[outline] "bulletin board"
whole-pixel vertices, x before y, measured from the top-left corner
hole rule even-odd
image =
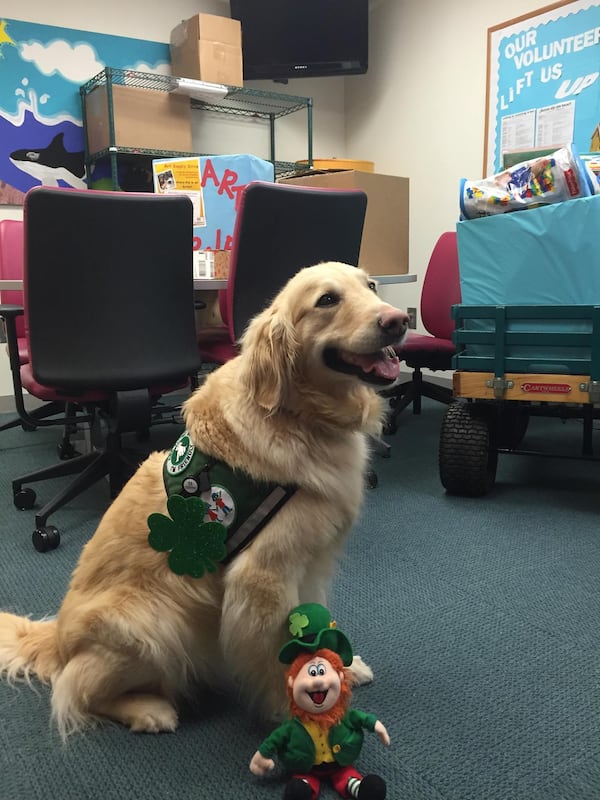
[[[505,154],[512,152],[533,152],[573,143],[580,154],[600,148],[600,0],[563,0],[488,29],[486,111],[483,169],[484,177],[501,171]]]

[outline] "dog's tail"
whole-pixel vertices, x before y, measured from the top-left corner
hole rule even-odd
[[[58,646],[56,619],[50,619],[37,621],[7,613],[0,613],[0,675],[12,683],[23,680],[30,684],[34,675],[42,682],[48,683],[61,668]]]

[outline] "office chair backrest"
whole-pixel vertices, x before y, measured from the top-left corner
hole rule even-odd
[[[22,280],[24,267],[24,253],[23,224],[22,220],[2,219],[0,223],[0,279],[9,280]],[[2,301],[7,304],[23,305],[23,290],[2,290]],[[25,326],[23,316],[16,318],[17,337],[25,337]]]
[[[124,390],[147,387],[188,377],[198,366],[194,317],[192,264],[193,208],[188,197],[36,187],[26,195],[24,206],[25,252],[25,301],[32,370],[37,382],[71,391],[93,389]]]
[[[455,232],[444,232],[438,239],[430,257],[423,284],[420,306],[422,323],[428,332],[434,336],[444,339],[451,339],[455,327],[450,315],[451,305],[461,303],[461,296],[457,245]]]
[[[326,261],[340,261],[354,265],[358,264],[367,200],[366,194],[360,190],[325,189],[256,181],[248,184],[243,193],[236,219],[228,288],[225,294],[225,318],[233,341],[238,341],[251,318],[263,309],[292,276],[303,267]]]

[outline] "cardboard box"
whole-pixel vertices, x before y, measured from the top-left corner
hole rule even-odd
[[[361,188],[367,195],[368,201],[359,260],[359,265],[373,275],[391,275],[408,273],[409,259],[409,179],[405,178],[352,170],[314,173],[298,177],[282,179],[282,182],[316,187],[337,188]]]
[[[213,274],[215,279],[228,279],[229,275],[230,261],[230,251],[224,250],[220,250],[218,251],[213,251]]]
[[[239,21],[224,17],[201,13],[181,23],[172,30],[170,38],[171,68],[174,76],[191,78],[211,83],[224,84],[230,86],[243,86],[243,70],[241,36],[241,25]]]
[[[191,112],[189,98],[171,93],[118,85],[112,85],[112,95],[114,122],[114,141],[111,141],[111,133],[109,124],[107,86],[98,87],[85,97],[88,144],[90,153],[96,153],[112,146],[154,150],[167,150],[187,152],[192,150]]]

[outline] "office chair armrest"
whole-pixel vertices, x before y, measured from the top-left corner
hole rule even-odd
[[[0,304],[0,317],[4,322],[10,366],[14,376],[15,367],[19,373],[20,365],[16,326],[16,319],[24,314],[24,309],[22,305],[10,304]]]
[[[15,318],[24,314],[24,309],[22,305],[14,304],[6,304],[2,303],[0,306],[0,317],[4,318],[11,317]]]
[[[12,304],[0,304],[0,317],[3,321],[6,337],[6,341],[12,378],[14,399],[16,408],[18,415],[24,423],[29,424],[33,423],[24,405],[23,396],[23,389],[20,372],[21,366],[17,336],[16,323],[17,318],[25,313],[23,306]],[[32,425],[33,430],[36,425]]]
[[[0,304],[0,317],[3,321],[6,335],[8,353],[13,385],[13,390],[16,409],[19,416],[24,423],[29,424],[30,420],[28,413],[24,405],[23,398],[23,389],[20,371],[21,366],[19,354],[16,325],[16,319],[24,314],[24,310],[23,306],[11,304]]]
[[[46,420],[31,416],[24,405],[23,394],[23,388],[21,378],[21,366],[16,327],[16,319],[24,314],[23,306],[11,304],[0,304],[0,318],[4,322],[11,373],[12,377],[15,406],[18,415],[24,424],[33,429],[44,426],[73,424],[74,425],[86,420],[86,418],[66,415],[58,419]]]

